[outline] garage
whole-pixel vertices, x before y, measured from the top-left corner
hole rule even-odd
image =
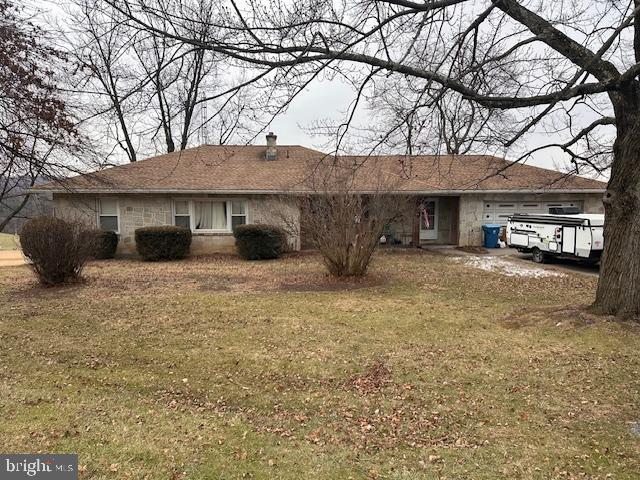
[[[582,201],[576,201],[571,202],[565,201],[552,201],[538,202],[534,201],[524,202],[519,202],[494,200],[484,201],[483,222],[485,224],[489,223],[506,225],[508,217],[517,214],[549,214],[549,208],[558,207],[576,207],[582,210]]]

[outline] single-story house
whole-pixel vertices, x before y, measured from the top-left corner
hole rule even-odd
[[[232,250],[234,245],[232,227],[245,223],[283,224],[298,223],[297,233],[291,233],[291,246],[297,249],[305,245],[304,225],[300,225],[299,203],[296,197],[310,193],[306,181],[311,171],[321,167],[328,157],[324,153],[298,145],[276,145],[276,135],[268,134],[266,146],[204,145],[41,185],[34,192],[52,192],[56,215],[81,219],[94,226],[115,231],[120,237],[118,252],[124,254],[135,252],[134,230],[142,226],[175,225],[189,227],[193,233],[192,253],[209,253]],[[365,172],[369,165],[376,165],[375,175],[354,185],[356,190],[366,196],[379,186],[380,175],[394,179],[388,194],[401,196],[413,214],[389,229],[395,243],[416,247],[429,244],[478,245],[482,243],[482,224],[503,223],[513,213],[547,213],[550,207],[575,206],[587,213],[603,213],[602,197],[607,184],[595,180],[509,161],[492,156],[471,155],[415,156],[382,155],[374,157],[340,157],[341,161],[357,166]],[[378,181],[375,186],[371,183],[374,176]]]

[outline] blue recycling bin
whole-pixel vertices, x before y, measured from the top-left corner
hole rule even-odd
[[[502,226],[498,224],[486,224],[482,226],[482,228],[484,235],[484,248],[499,248],[499,237]]]

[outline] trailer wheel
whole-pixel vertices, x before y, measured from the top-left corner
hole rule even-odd
[[[532,253],[532,260],[536,263],[544,263],[546,259],[546,256],[544,252],[537,248],[533,248]]]

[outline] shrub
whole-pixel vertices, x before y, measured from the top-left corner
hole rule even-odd
[[[286,233],[282,228],[269,225],[253,224],[237,226],[234,230],[237,251],[241,257],[247,260],[253,260],[272,259],[280,257],[285,250],[287,245],[287,240]]]
[[[54,217],[40,217],[28,221],[23,227],[20,234],[22,251],[31,262],[31,266],[41,283],[48,285],[58,284],[79,279],[83,268],[91,254],[94,246],[93,238],[85,224],[78,221],[70,221]]]
[[[107,230],[95,230],[90,233],[93,237],[94,247],[92,253],[93,258],[98,259],[109,259],[114,258],[117,249],[118,241],[118,237],[115,232]]]
[[[172,226],[160,226],[156,227],[144,227],[135,230],[136,250],[143,260],[150,261],[171,260],[184,258],[188,254],[191,243],[192,237],[190,229],[182,227]]]
[[[411,212],[415,210],[415,200],[397,196],[392,198],[382,193],[375,193],[365,196],[351,192],[340,183],[336,183],[336,192],[328,192],[322,195],[311,195],[300,198],[301,212],[300,222],[309,243],[318,249],[326,268],[332,276],[339,277],[362,276],[366,274],[374,252],[379,245],[386,226],[392,224],[410,224],[413,220]]]

